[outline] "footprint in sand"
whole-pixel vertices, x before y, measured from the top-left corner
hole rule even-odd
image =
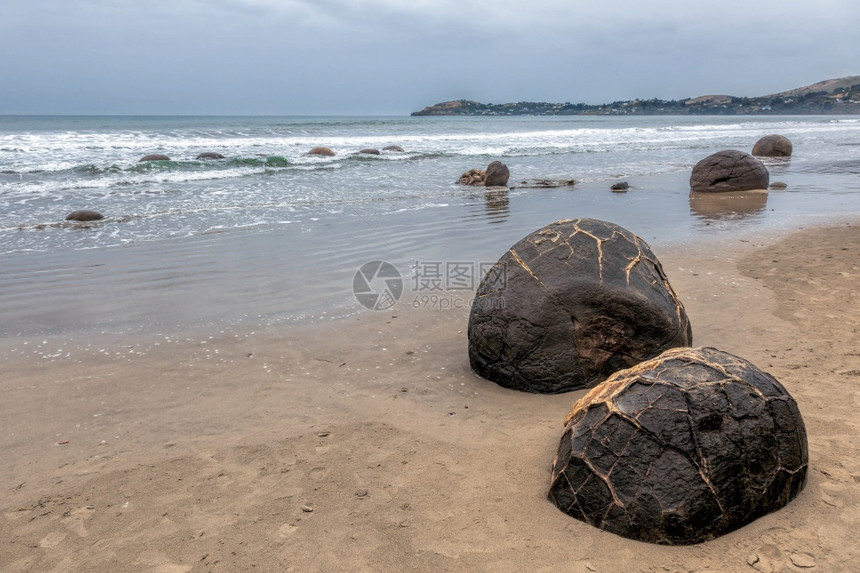
[[[756,570],[762,573],[772,573],[776,571],[782,571],[785,560],[781,550],[776,545],[764,545],[747,558],[747,563]]]
[[[67,535],[66,532],[55,531],[47,534],[39,543],[39,547],[46,548],[51,548],[55,547],[64,540]]]
[[[328,472],[327,468],[319,466],[313,468],[308,472],[308,476],[315,481],[319,481],[323,479],[327,476]]]
[[[61,522],[65,524],[69,529],[77,534],[81,537],[86,537],[88,533],[85,523],[93,514],[96,509],[92,506],[83,507],[71,510],[65,514]]]

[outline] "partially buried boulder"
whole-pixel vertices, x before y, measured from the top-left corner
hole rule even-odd
[[[331,148],[321,146],[317,146],[312,148],[308,153],[308,155],[329,156],[335,156],[335,152],[330,149]]]
[[[626,192],[629,188],[629,184],[626,180],[612,184],[610,188],[614,192]]]
[[[470,364],[476,373],[505,387],[534,393],[556,393],[591,387],[614,372],[655,356],[666,349],[693,343],[691,327],[683,306],[672,289],[656,256],[642,239],[618,225],[594,219],[575,219],[555,222],[529,235],[511,247],[487,273],[478,288],[469,319],[468,338]]]
[[[196,160],[213,160],[224,159],[224,156],[222,154],[215,152],[204,152],[196,155]]]
[[[763,137],[756,142],[752,150],[752,155],[763,157],[789,157],[792,155],[793,147],[789,139],[784,136],[776,134],[772,134]]]
[[[671,349],[658,357],[616,374],[579,400],[570,412],[553,466],[549,499],[563,511],[598,528],[636,540],[665,544],[688,544],[702,542],[738,528],[784,506],[804,488],[808,464],[806,428],[794,399],[777,380],[742,358],[711,348]]]
[[[171,157],[161,154],[149,154],[139,159],[139,162],[156,161],[169,161]]]
[[[769,181],[769,172],[760,160],[744,152],[736,150],[724,150],[711,155],[701,160],[693,167],[690,179],[690,187],[692,192],[720,192],[743,191],[758,189],[767,189]]]
[[[395,145],[388,145],[383,148],[384,151],[397,152],[404,152],[404,150],[401,146]]]
[[[77,210],[68,214],[65,218],[67,221],[84,222],[100,220],[104,218],[102,214],[96,211],[90,210]]]
[[[375,155],[380,155],[380,151],[378,149],[370,148],[366,148],[368,149],[363,149],[359,152],[360,154]]]
[[[495,161],[490,163],[487,167],[484,180],[484,185],[488,187],[506,186],[510,175],[508,167],[500,161]]]

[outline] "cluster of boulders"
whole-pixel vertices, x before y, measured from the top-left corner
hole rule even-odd
[[[496,187],[507,186],[510,175],[508,167],[503,163],[499,161],[493,161],[488,165],[486,169],[472,169],[462,174],[458,180],[459,184],[474,186]]]
[[[322,146],[318,146],[311,149],[306,155],[314,155],[328,157],[332,157],[337,154],[330,148]],[[380,149],[372,148],[365,148],[356,153],[358,154],[371,155],[381,155]],[[382,151],[400,153],[405,152],[403,148],[397,145],[390,145],[383,147]]]
[[[774,188],[785,188],[785,183],[776,182],[771,185],[769,178],[769,171],[759,157],[774,158],[790,157],[792,153],[792,144],[785,136],[775,134],[762,137],[754,145],[751,154],[737,150],[722,150],[699,161],[693,168],[690,180],[690,188],[692,193],[708,193],[737,192],[757,190],[765,190],[772,186]]]
[[[331,148],[323,146],[316,146],[308,151],[306,155],[312,155],[328,157],[337,155]],[[170,157],[163,154],[149,154],[140,158],[138,162],[163,161],[171,161]],[[216,152],[204,152],[196,155],[196,160],[213,160],[224,159],[225,156]],[[397,145],[389,145],[383,148],[383,151],[402,153],[404,149]],[[377,149],[370,148],[359,150],[358,154],[379,155],[382,153]]]
[[[104,218],[102,214],[95,211],[87,210],[79,210],[69,213],[64,220],[75,222],[90,222],[100,220]],[[311,155],[331,157],[336,155],[334,151],[327,147],[317,146],[308,151],[306,155]],[[216,160],[226,159],[222,153],[208,151],[199,154],[194,158],[199,161]],[[140,158],[138,162],[148,162],[171,161],[170,157],[164,154],[159,154],[147,154]],[[399,153],[405,152],[403,148],[397,145],[389,145],[383,148],[383,151]],[[380,151],[369,147],[358,152],[359,154],[374,155],[381,155]]]
[[[787,504],[805,485],[808,457],[805,428],[796,403],[780,383],[742,358],[711,348],[691,348],[693,328],[656,255],[642,239],[616,224],[592,219],[572,219],[549,224],[514,244],[484,277],[476,293],[469,320],[468,345],[470,364],[476,373],[506,388],[538,393],[556,393],[585,388],[593,389],[575,404],[568,417],[553,466],[549,497],[562,511],[599,528],[642,541],[672,544],[696,543],[726,533]]]

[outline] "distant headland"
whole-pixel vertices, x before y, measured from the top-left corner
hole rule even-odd
[[[410,115],[415,116],[504,116],[527,115],[671,115],[704,114],[712,115],[793,114],[860,114],[860,76],[848,76],[842,78],[832,79],[774,94],[756,97],[739,97],[727,95],[706,95],[689,99],[673,100],[663,100],[659,99],[618,101],[606,104],[523,102],[499,104],[487,104],[466,100],[449,101],[432,105]]]

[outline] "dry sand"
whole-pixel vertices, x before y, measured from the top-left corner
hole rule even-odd
[[[19,571],[645,571],[855,571],[860,568],[858,435],[860,226],[856,223],[825,229],[809,229],[781,240],[735,241],[730,245],[658,253],[692,320],[696,345],[714,346],[746,358],[775,375],[796,398],[806,423],[811,448],[807,488],[788,507],[713,541],[683,548],[644,544],[599,531],[560,512],[546,498],[550,469],[566,413],[582,392],[548,397],[507,391],[470,373],[466,351],[467,311],[416,310],[402,304],[395,313],[365,313],[341,322],[252,332],[214,332],[154,339],[8,340],[0,344],[2,415],[0,426],[0,571]]]

